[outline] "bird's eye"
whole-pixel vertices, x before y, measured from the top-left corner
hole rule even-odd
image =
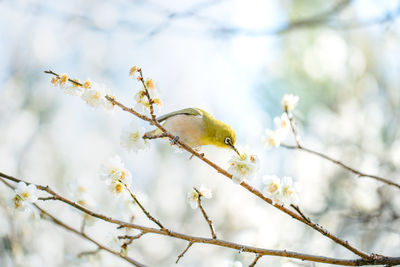
[[[224,144],[230,145],[231,143],[231,139],[228,137],[226,137],[224,141],[226,143]]]

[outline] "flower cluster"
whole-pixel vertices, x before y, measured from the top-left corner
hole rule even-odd
[[[124,192],[125,185],[130,186],[132,178],[130,172],[124,166],[119,156],[115,156],[110,158],[105,162],[103,163],[102,168],[100,175],[100,178],[108,184],[110,189],[116,196],[120,196],[122,192]]]
[[[95,84],[88,80],[81,82],[77,79],[70,79],[67,74],[62,74],[52,78],[51,83],[56,86],[58,86],[63,89],[64,93],[68,95],[79,96],[86,102],[89,106],[97,108],[104,108],[105,110],[109,110],[113,109],[113,104],[105,98],[107,96],[112,97],[110,92],[106,87]]]
[[[275,203],[284,204],[282,205],[297,204],[298,202],[298,194],[300,190],[298,183],[294,183],[292,177],[284,177],[281,179],[274,175],[272,176],[264,176],[263,178],[265,186],[263,190],[263,194],[267,197],[271,198]]]
[[[150,109],[150,102],[151,100],[152,104],[161,109],[162,105],[161,99],[158,96],[158,92],[157,92],[154,80],[150,78],[143,80],[143,78],[141,75],[141,69],[136,66],[133,66],[130,70],[129,75],[135,78],[135,74],[139,71],[140,75],[137,79],[138,81],[142,82],[143,88],[135,94],[134,98],[136,102],[135,107],[135,109],[141,112],[145,111]]]
[[[145,128],[141,126],[140,126],[134,121],[132,121],[129,127],[123,131],[121,135],[120,142],[121,146],[129,151],[138,152],[136,151],[143,150],[147,148],[148,148],[150,144],[149,144],[148,140],[144,139],[143,137],[145,133]]]
[[[202,184],[199,190],[197,190],[193,188],[189,193],[188,191],[187,198],[188,202],[190,205],[192,209],[196,209],[198,206],[198,201],[199,197],[203,197],[207,199],[211,199],[212,197],[212,192],[207,186],[203,185]]]
[[[263,139],[264,146],[267,148],[276,147],[280,146],[281,142],[285,140],[290,130],[290,123],[289,119],[288,114],[297,104],[299,97],[291,94],[283,96],[282,102],[282,106],[285,112],[279,117],[275,117],[274,122],[276,127],[275,130],[266,129]]]
[[[228,161],[229,165],[228,172],[233,175],[232,176],[232,181],[238,184],[240,184],[245,178],[247,179],[251,179],[259,169],[259,161],[257,156],[245,153],[239,154],[241,155],[234,154],[230,160]]]
[[[32,205],[32,203],[36,202],[38,198],[38,192],[36,186],[32,184],[28,185],[27,185],[23,182],[19,182],[16,187],[15,192],[16,193],[12,200],[13,200],[12,206],[16,209],[19,210],[24,211],[28,209],[31,209]]]

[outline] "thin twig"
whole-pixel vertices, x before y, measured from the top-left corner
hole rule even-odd
[[[195,188],[192,188],[197,192],[198,196],[197,201],[198,201],[198,205],[202,213],[204,218],[208,224],[211,232],[212,238],[216,239],[217,238],[215,230],[213,224],[212,220],[210,219],[202,205],[201,198],[202,196],[200,192]]]
[[[294,121],[292,113],[286,110],[285,109],[285,113],[286,113],[289,120],[291,129],[294,136],[297,147],[301,148],[302,146],[300,142],[300,138],[298,133],[297,128]]]
[[[43,201],[52,200],[56,200],[55,197],[51,196],[53,197],[39,197],[38,200]]]
[[[186,248],[184,250],[179,256],[178,254],[178,257],[175,263],[177,264],[179,261],[185,254],[194,243],[195,242],[192,242],[190,241]]]
[[[130,195],[134,201],[140,208],[147,217],[156,224],[162,229],[166,228],[161,224],[161,222],[153,217],[144,207],[138,200],[137,198],[125,183],[123,183],[120,179],[119,182],[123,184]]]
[[[53,70],[47,70],[49,71],[44,71],[44,73],[53,75],[59,78],[60,76],[60,75],[52,71]],[[75,84],[75,85],[82,86],[83,86],[83,84],[73,79],[68,78],[68,81]]]
[[[156,121],[156,117],[154,113],[154,108],[153,103],[154,105],[154,101],[151,97],[146,84],[144,80],[144,79],[141,67],[137,71],[139,72],[140,76],[139,75],[139,80],[141,81],[144,88],[144,91],[147,98],[149,102],[150,113],[152,120],[152,121]]]
[[[123,244],[123,246],[127,246],[131,244],[134,240],[141,238],[145,233],[146,235],[146,232],[142,232],[134,236],[126,235],[122,236],[118,236],[118,239],[128,239],[128,241]]]
[[[394,182],[382,177],[375,175],[367,174],[355,169],[340,161],[332,158],[320,152],[315,151],[310,149],[303,146],[302,147],[294,146],[283,144],[281,144],[281,146],[289,149],[294,149],[304,151],[311,154],[318,156],[338,165],[351,172],[359,176],[360,177],[368,177],[384,183],[389,185],[394,186],[400,189],[400,184]]]
[[[295,149],[304,151],[318,156],[330,161],[359,176],[360,177],[368,177],[379,181],[396,187],[400,189],[400,184],[391,181],[385,178],[379,176],[367,174],[357,170],[349,166],[338,160],[332,158],[320,152],[315,151],[307,148],[303,146],[300,142],[300,140],[295,123],[294,119],[291,113],[286,110],[285,110],[290,122],[290,126],[296,141],[296,146],[292,146],[284,144],[280,144],[282,146],[289,149]]]
[[[373,255],[367,258],[349,259],[341,259],[314,255],[284,250],[279,250],[267,249],[244,245],[218,239],[198,237],[185,234],[165,229],[158,229],[121,221],[90,210],[56,193],[47,186],[35,185],[40,190],[45,191],[52,195],[56,196],[57,200],[61,201],[91,216],[125,228],[130,228],[139,230],[143,232],[157,234],[171,237],[195,243],[202,243],[230,248],[241,252],[256,253],[262,255],[278,256],[298,259],[331,264],[348,266],[377,265],[391,264],[393,265],[400,264],[400,257],[390,257],[379,255]],[[28,184],[32,184],[20,179],[4,174],[0,172],[0,176],[4,178],[18,183],[22,181]],[[72,228],[71,228],[73,232],[88,239],[88,236],[87,236]],[[121,254],[103,247],[102,248],[118,256],[123,257]],[[301,217],[294,213],[292,213],[294,217],[298,217],[300,220],[304,220]],[[95,245],[102,246],[91,238],[89,241],[96,242]],[[59,222],[57,219],[56,223]]]
[[[297,205],[291,204],[290,206],[294,208],[300,215],[303,219],[309,222],[311,222],[310,218],[304,215],[304,214]]]
[[[256,256],[252,263],[248,266],[250,267],[254,267],[259,259],[263,256],[262,255],[256,254]]]

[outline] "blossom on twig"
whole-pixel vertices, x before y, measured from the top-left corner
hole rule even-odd
[[[238,184],[240,184],[245,178],[247,179],[251,179],[259,169],[259,161],[257,156],[256,155],[252,155],[245,153],[243,153],[239,155],[233,154],[232,158],[228,162],[230,166],[229,167],[227,171],[232,175],[232,181]]]
[[[112,103],[105,98],[106,96],[110,96],[110,91],[106,88],[102,86],[92,86],[92,85],[84,91],[81,97],[89,106],[96,108],[103,108],[106,110],[111,110],[114,108],[113,107]]]
[[[263,176],[263,182],[265,186],[263,190],[263,194],[267,197],[271,198],[275,203],[286,205],[293,204],[298,204],[298,194],[300,190],[300,187],[298,183],[294,183],[292,178],[286,176],[281,179],[274,175],[270,176]]]
[[[119,196],[123,192],[125,187],[124,184],[129,185],[131,184],[131,178],[132,180],[131,173],[124,166],[119,156],[115,156],[110,158],[102,165],[102,169],[100,175],[101,180],[105,180],[109,187],[109,188],[114,195]]]
[[[281,103],[282,107],[285,112],[289,112],[293,110],[296,106],[299,100],[299,97],[292,94],[285,94],[282,99]]]
[[[212,197],[212,191],[206,185],[202,184],[199,190],[194,189],[194,187],[189,193],[188,191],[187,198],[188,202],[190,205],[192,209],[196,209],[198,207],[198,203],[199,197],[203,197],[207,199],[211,199]]]
[[[15,190],[16,195],[13,198],[13,207],[16,209],[24,211],[24,210],[29,209],[31,208],[31,204],[36,202],[38,200],[37,189],[35,185],[31,184],[27,186],[25,182],[19,182],[16,187]]]
[[[121,146],[129,151],[138,152],[139,150],[143,150],[149,147],[150,143],[146,139],[142,138],[145,133],[145,128],[141,126],[138,125],[136,121],[132,121],[129,127],[123,131],[121,135],[120,142]]]
[[[290,130],[290,122],[288,117],[286,113],[283,113],[280,117],[276,117],[274,118],[274,122],[277,128],[275,130],[267,129],[266,128],[265,135],[264,137],[263,135],[263,141],[265,148],[278,147],[279,147],[282,141],[285,140]]]

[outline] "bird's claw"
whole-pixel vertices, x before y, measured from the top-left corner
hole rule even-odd
[[[178,140],[179,140],[179,136],[174,136],[174,137],[171,141],[170,139],[171,145],[175,145]]]

